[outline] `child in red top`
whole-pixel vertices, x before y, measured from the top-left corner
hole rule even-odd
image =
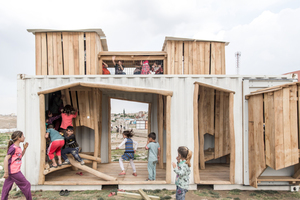
[[[78,113],[77,109],[75,109],[70,105],[66,105],[63,110],[62,115],[61,113],[62,121],[60,128],[65,130],[69,126],[73,126],[72,121],[72,119],[77,117],[77,111]]]
[[[102,74],[107,75],[111,74],[109,73],[111,72],[107,69],[108,67],[108,66],[105,62],[101,62],[103,63],[102,66]]]
[[[28,146],[28,142],[23,145],[24,150],[22,151],[20,147],[20,142],[24,142],[25,138],[23,133],[20,131],[15,131],[11,136],[11,138],[8,144],[8,149],[7,154],[4,160],[4,174],[3,178],[5,178],[5,181],[2,190],[1,200],[7,200],[8,198],[9,192],[11,189],[14,182],[15,182],[25,196],[27,200],[31,200],[32,199],[31,192],[31,185],[26,179],[20,170],[20,169],[22,162],[22,157],[25,153],[26,150]]]

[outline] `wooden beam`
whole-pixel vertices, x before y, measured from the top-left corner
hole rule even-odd
[[[289,181],[293,182],[298,181],[300,181],[300,179],[299,178],[295,178],[287,176],[261,176],[257,178],[257,181],[264,182],[264,181],[269,182],[274,182]]]
[[[117,193],[117,197],[118,196],[130,199],[138,199],[143,200],[143,196],[142,198],[141,194],[132,193],[126,192],[122,192],[118,191]],[[157,196],[148,195],[148,197],[152,200],[158,200],[161,198]]]
[[[200,98],[198,102],[198,132],[200,144],[199,145],[199,153],[200,169],[205,169],[205,164],[204,147],[204,134],[205,136],[204,127],[204,116],[203,116],[205,108],[204,102],[205,98],[204,87],[200,86],[199,88],[199,92]]]
[[[40,144],[40,157],[39,178],[38,183],[39,185],[43,185],[45,181],[44,168],[45,164],[46,152],[46,144],[45,135],[46,131],[45,122],[45,99],[44,94],[40,94],[39,96],[39,100],[40,118],[40,139],[41,137]]]
[[[220,91],[231,93],[235,94],[235,91],[230,90],[223,88],[219,86],[216,86],[200,82],[196,82],[198,81],[194,82],[194,84],[196,84],[206,87]]]
[[[96,117],[100,114],[98,112],[97,105],[100,103],[97,100],[97,89],[94,88],[92,92],[92,101],[93,103],[92,114],[94,118],[94,151],[94,157],[96,157],[97,158],[99,154],[99,134],[98,121],[98,117]],[[93,162],[93,169],[97,169],[97,161]],[[110,131],[110,127],[108,127],[109,129]],[[101,163],[101,158],[100,161]]]
[[[198,100],[199,88],[199,84],[195,84],[194,87],[193,107],[193,113],[194,139],[194,160],[193,164],[194,180],[195,183],[199,183],[200,182],[199,171],[199,160],[198,154],[199,148],[198,125]]]
[[[173,94],[173,92],[171,91],[156,89],[152,89],[139,87],[134,87],[118,85],[113,85],[98,83],[90,83],[80,82],[81,87],[82,86],[94,88],[110,89],[115,90],[127,92],[133,92],[146,93],[159,94],[167,96],[172,96]]]
[[[235,138],[234,121],[234,97],[233,93],[230,93],[229,96],[229,126],[230,144],[230,180],[231,184],[235,184]]]
[[[163,169],[163,152],[164,148],[163,144],[163,97],[162,95],[158,95],[158,102],[157,111],[158,117],[157,115],[158,123],[158,137],[161,151],[160,151],[159,168]]]
[[[130,55],[132,56],[116,56],[116,58],[114,59],[119,60],[131,61],[140,60],[164,60],[165,58],[165,56],[164,55],[158,56],[136,56]],[[112,56],[101,56],[100,60],[101,59],[105,61],[113,59],[112,58]]]
[[[72,166],[73,165],[63,165],[57,168],[49,168],[44,170],[43,174],[46,175],[53,172],[58,171],[62,169],[68,168]]]
[[[297,171],[296,171],[292,177],[298,179],[300,178],[300,169],[299,167]]]
[[[111,125],[111,98],[108,98],[108,134],[107,132],[108,136],[108,163],[112,162],[111,161],[111,127],[110,129]]]
[[[74,82],[76,83],[72,83],[60,86],[50,89],[45,90],[38,92],[38,95],[42,94],[46,94],[51,93],[62,90],[73,87],[81,85],[80,84],[80,82]]]
[[[122,52],[114,51],[102,51],[97,55],[102,56],[123,56],[125,55],[130,56],[134,55],[132,56],[138,56],[136,55],[143,56],[158,55],[162,56],[166,56],[167,54],[167,52],[163,51],[126,51]]]
[[[79,156],[82,158],[94,161],[101,163],[101,158],[99,157],[92,156],[81,153],[79,153]]]
[[[151,131],[151,115],[152,111],[151,113],[152,109],[151,111],[152,107],[151,103],[149,103],[148,106],[148,125],[147,129],[148,131],[148,135]]]
[[[68,155],[68,159],[69,159],[71,165],[94,175],[102,179],[109,181],[114,181],[118,180],[114,177],[107,175],[89,167],[85,165],[81,165],[79,162],[75,161],[75,160],[72,155]]]
[[[167,149],[166,150],[166,181],[169,185],[171,182],[171,171],[172,173],[171,164],[171,96],[167,96],[166,107],[166,142]]]
[[[140,194],[143,198],[145,200],[151,200],[151,198],[149,198],[149,196],[141,189],[138,190]]]

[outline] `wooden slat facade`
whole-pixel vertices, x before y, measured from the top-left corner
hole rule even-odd
[[[36,48],[36,75],[77,75],[102,74],[102,66],[99,67],[98,57],[98,53],[102,51],[102,47],[100,37],[96,32],[35,32]]]
[[[221,42],[213,42],[191,41],[177,41],[167,40],[164,49],[168,55],[167,69],[164,74],[226,74],[225,63],[225,43]]]

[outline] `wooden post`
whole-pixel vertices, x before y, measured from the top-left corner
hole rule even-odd
[[[198,154],[199,146],[198,139],[199,141],[198,134],[198,100],[199,86],[198,84],[194,84],[194,91],[193,106],[194,110],[193,112],[194,134],[194,160],[193,164],[194,176],[194,182],[196,183],[200,183],[199,168],[199,160]]]
[[[148,125],[147,129],[148,131],[148,135],[151,131],[151,112],[152,106],[150,102],[148,105]]]
[[[97,112],[98,110],[98,104],[99,102],[97,100],[97,91],[98,89],[93,88],[92,92],[93,100],[93,112],[94,126],[94,134],[95,138],[94,143],[94,157],[98,157],[99,153],[99,134],[98,121],[98,117],[99,113]],[[97,163],[95,160],[93,163],[93,169],[97,170]]]
[[[98,126],[99,130],[99,150],[98,154],[99,152],[98,156],[101,157],[101,147],[102,131],[102,91],[98,90],[99,100],[99,116],[98,114],[99,120],[99,128]],[[110,131],[110,126],[109,129]]]
[[[172,173],[171,164],[171,118],[171,96],[167,96],[166,107],[166,142],[167,149],[166,150],[166,181],[169,185],[171,182],[171,171]]]
[[[110,104],[111,100],[112,99],[108,98],[108,163],[112,162],[111,161],[111,102]]]
[[[231,184],[234,184],[235,182],[235,139],[234,122],[234,95],[235,94],[231,93],[229,95],[229,124],[230,142],[230,180]]]
[[[44,94],[40,94],[39,96],[40,110],[40,135],[41,139],[40,143],[41,143],[40,156],[40,160],[39,175],[38,185],[43,185],[45,181],[44,168],[45,164],[46,144],[45,135],[46,131],[45,122],[45,99]]]
[[[198,109],[199,122],[198,125],[198,130],[200,142],[199,149],[199,153],[200,169],[205,169],[205,163],[204,146],[204,133],[205,135],[204,128],[204,113],[203,113],[206,108],[205,107],[204,103],[205,93],[204,88],[205,87],[201,86],[199,88],[200,100],[199,98]]]
[[[163,169],[163,150],[164,148],[163,143],[164,145],[163,140],[163,97],[162,95],[158,95],[158,108],[157,113],[158,111],[158,118],[157,116],[158,122],[158,137],[161,151],[160,152],[159,168]]]

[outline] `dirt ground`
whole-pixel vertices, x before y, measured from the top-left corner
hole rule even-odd
[[[17,116],[7,115],[0,115],[0,129],[12,129],[17,127]]]

